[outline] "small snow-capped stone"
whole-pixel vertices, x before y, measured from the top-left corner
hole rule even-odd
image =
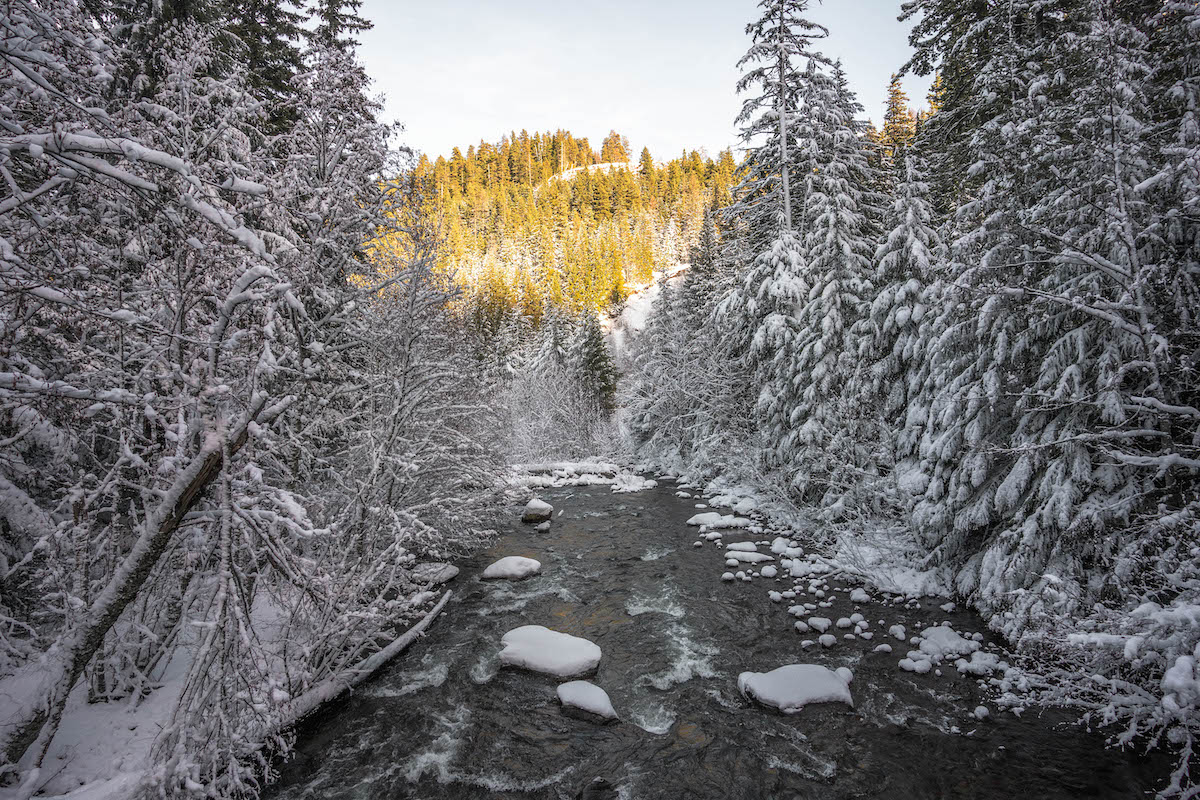
[[[553,512],[553,507],[548,503],[537,498],[533,498],[526,504],[521,520],[528,523],[542,522],[550,519]]]
[[[884,643],[876,646],[873,650],[873,652],[878,653],[891,653],[892,649],[891,645]]]
[[[978,720],[982,721],[990,716],[989,709],[982,705],[976,707],[973,712],[973,716]]]
[[[777,575],[777,568],[771,565],[767,565],[761,569],[761,573],[762,577],[767,578],[775,578]]]
[[[854,613],[849,618],[850,622],[857,624],[863,623],[865,626],[866,622],[862,614]]]
[[[821,617],[810,617],[807,621],[809,626],[815,630],[822,633],[826,632],[830,627],[832,623],[830,619]]]
[[[921,674],[929,673],[932,668],[932,663],[928,660],[914,660],[910,658],[904,658],[899,661],[899,667],[904,670]]]
[[[745,541],[741,542],[734,542],[726,545],[726,550],[748,552],[756,552],[756,545],[754,542]]]
[[[794,627],[797,632],[804,633],[808,632],[810,630],[810,626],[806,623],[802,621],[798,620],[794,623]]]
[[[692,546],[695,547],[701,547],[703,546],[703,542],[699,541],[695,541]]]
[[[735,575],[731,572],[724,572],[721,577],[722,581],[731,582],[735,580]]]
[[[545,532],[550,530],[551,526],[551,522],[548,520],[540,523],[535,526],[535,529],[540,532]]]
[[[782,594],[776,591],[769,591],[768,594],[770,601],[777,603],[782,600]]]
[[[578,680],[560,684],[557,688],[557,695],[563,706],[578,709],[593,714],[606,720],[614,720],[618,718],[607,692],[602,688],[588,681]]]
[[[842,666],[844,667],[838,667],[835,671],[838,676],[842,678],[848,686],[853,680],[853,673],[849,668]]]
[[[738,571],[735,576],[738,580],[747,580],[747,574],[743,571]]]
[[[786,599],[794,599],[796,596],[796,592],[791,590],[787,590],[782,592],[782,596]],[[766,569],[769,569],[770,567],[764,569],[764,574]]]
[[[838,642],[835,636],[831,634],[823,634],[818,639],[818,640],[822,646],[827,648],[832,647]]]
[[[871,599],[870,595],[862,588],[855,588],[850,595],[850,601],[854,603],[862,603],[869,602]]]
[[[843,617],[838,619],[836,623],[836,627],[840,629],[848,628],[852,626],[852,621],[848,618]]]
[[[948,602],[938,607],[944,612],[949,613],[955,612],[956,608],[956,604],[953,602]]]
[[[858,634],[862,639],[867,640],[871,640],[874,634],[869,631],[860,631]]]
[[[725,566],[730,567],[735,567],[739,566],[740,562],[735,559],[725,559]]]
[[[889,627],[889,634],[899,641],[904,641],[906,638],[906,630],[904,626],[899,624]]]
[[[518,556],[509,556],[502,558],[488,566],[483,572],[480,577],[485,580],[496,580],[500,579],[517,580],[539,573],[542,566],[540,562],[534,559]]]

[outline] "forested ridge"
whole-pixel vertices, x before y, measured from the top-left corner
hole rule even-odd
[[[909,63],[896,65],[881,126],[870,126],[840,63],[820,52],[827,30],[807,19],[809,0],[762,0],[740,68],[739,149],[655,154],[611,130],[597,148],[572,131],[514,132],[441,154],[412,152],[375,97],[356,40],[370,25],[357,0],[11,0],[0,9],[0,673],[0,786],[21,799],[75,788],[59,747],[62,724],[81,708],[121,708],[139,716],[96,737],[136,752],[111,790],[133,797],[257,797],[292,748],[296,722],[370,673],[444,607],[449,563],[493,540],[496,514],[514,501],[510,465],[600,456],[712,485],[747,487],[823,545],[889,541],[911,569],[947,575],[957,599],[979,610],[1024,661],[1020,702],[1070,705],[1125,745],[1168,748],[1177,760],[1162,795],[1198,797],[1190,766],[1200,727],[1200,72],[1200,7],[1189,0],[904,0],[897,12],[913,25]],[[906,73],[936,76],[929,97],[913,102],[901,89]],[[653,296],[644,328],[619,327]]]
[[[634,162],[628,141],[613,130],[596,153],[587,140],[561,130],[553,133],[514,133],[495,144],[483,142],[430,161],[426,154],[420,157],[414,175],[427,188],[428,214],[441,220],[445,243],[439,253],[439,264],[466,287],[472,314],[483,329],[494,333],[506,315],[516,312],[535,327],[549,308],[573,314],[609,310],[626,300],[630,288],[649,284],[655,271],[686,260],[690,250],[699,240],[705,209],[726,205],[737,165],[729,149],[712,158],[694,150],[665,162],[656,162],[646,147]]]

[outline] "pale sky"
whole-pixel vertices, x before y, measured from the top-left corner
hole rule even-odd
[[[659,161],[702,146],[711,154],[737,142],[734,119],[741,104],[735,92],[736,64],[749,43],[743,28],[757,16],[756,0],[614,0],[587,4],[566,0],[364,0],[361,13],[375,24],[363,37],[360,55],[378,93],[386,95],[386,117],[405,124],[402,142],[435,157],[483,140],[495,142],[509,132],[567,129],[577,136],[586,136],[596,149],[611,128],[628,137],[635,154],[645,145]],[[811,5],[809,18],[830,28],[831,36],[817,47],[828,56],[842,59],[852,87],[872,121],[880,122],[889,77],[908,58],[907,25],[896,21],[901,0],[828,0]],[[914,104],[923,106],[930,79],[909,76],[903,84]]]

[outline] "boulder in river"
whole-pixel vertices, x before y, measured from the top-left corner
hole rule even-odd
[[[592,673],[598,666],[602,655],[600,647],[589,640],[556,631],[537,625],[526,625],[511,630],[502,637],[503,648],[499,654],[501,665],[521,668],[565,678],[579,677]]]
[[[854,707],[848,684],[849,670],[835,672],[823,666],[812,664],[790,664],[765,673],[744,672],[739,675],[738,688],[746,696],[764,705],[774,707],[786,714],[798,713],[806,704],[840,702]]]
[[[509,556],[500,559],[487,567],[481,575],[481,579],[488,580],[502,579],[517,580],[539,573],[541,569],[541,563],[534,559],[518,556]]]
[[[538,523],[550,520],[553,512],[553,507],[548,503],[538,498],[533,498],[527,503],[522,516],[522,521],[528,523]]]
[[[557,688],[557,695],[565,710],[572,709],[586,713],[585,719],[598,719],[603,722],[616,721],[618,717],[607,693],[604,689],[588,681],[576,680],[561,684]]]

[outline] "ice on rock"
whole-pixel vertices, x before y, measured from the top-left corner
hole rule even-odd
[[[861,588],[855,588],[850,595],[850,601],[854,603],[863,603],[868,602],[872,599],[867,592]]]
[[[807,621],[810,627],[822,633],[826,632],[832,624],[831,620],[828,618],[816,617],[810,617]]]
[[[765,578],[774,578],[778,575],[776,567],[770,565],[766,565],[761,570],[761,576]]]
[[[537,498],[533,498],[526,505],[522,518],[522,522],[542,522],[550,519],[553,512],[553,507],[548,503]]]
[[[786,714],[795,714],[808,704],[839,702],[854,707],[847,680],[841,673],[819,665],[809,664],[790,664],[766,673],[744,672],[739,675],[738,688],[745,696],[762,704],[776,708]]]
[[[596,669],[601,659],[601,649],[594,643],[586,639],[559,632],[537,625],[525,625],[509,631],[500,639],[503,647],[499,654],[501,665],[517,667],[565,678],[589,674]]]
[[[509,556],[500,559],[487,567],[481,575],[484,580],[500,579],[518,580],[539,573],[541,569],[541,563],[534,559],[518,556]]]
[[[605,690],[589,681],[576,680],[561,684],[557,688],[557,695],[563,706],[578,709],[595,715],[608,720],[617,720],[617,715],[609,697]]]

